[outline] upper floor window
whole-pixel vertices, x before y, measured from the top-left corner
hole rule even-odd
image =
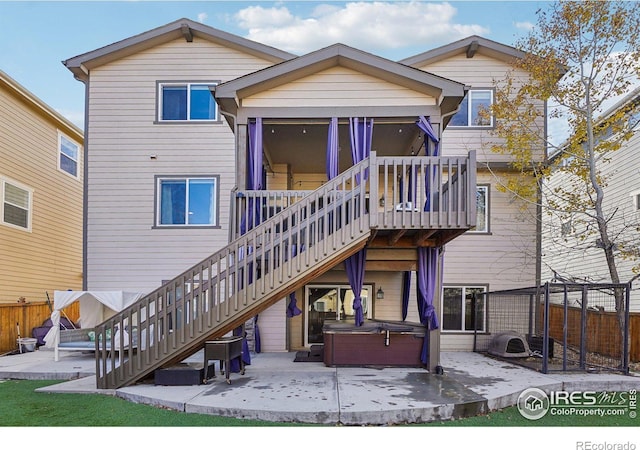
[[[210,89],[215,83],[159,83],[159,104],[158,108],[160,121],[213,121],[217,120],[217,106]]]
[[[0,207],[1,212],[0,219],[0,223],[29,231],[31,230],[32,202],[32,190],[26,186],[22,186],[17,183],[4,179],[0,179],[0,197],[2,200]]]
[[[71,140],[61,133],[58,133],[58,168],[62,171],[67,173],[77,178],[78,175],[80,147],[78,144]]]
[[[489,186],[485,185],[478,185],[476,193],[476,225],[474,229],[470,230],[470,232],[485,233],[489,233]]]
[[[469,90],[460,105],[459,111],[452,117],[449,126],[466,127],[480,127],[489,128],[493,126],[493,117],[486,114],[493,102],[493,90]],[[484,110],[484,113],[480,113]]]
[[[156,217],[156,226],[217,226],[217,208],[218,186],[217,177],[158,177],[157,182],[157,196],[158,201]]]

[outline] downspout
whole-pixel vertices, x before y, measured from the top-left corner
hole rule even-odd
[[[83,160],[83,210],[82,215],[83,219],[82,236],[82,290],[87,292],[88,288],[87,272],[88,268],[88,187],[88,154],[89,142],[88,138],[89,134],[88,130],[89,118],[89,76],[84,80],[76,76],[75,78],[85,85],[85,108],[84,113]]]

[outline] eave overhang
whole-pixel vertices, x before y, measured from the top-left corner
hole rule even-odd
[[[338,66],[348,68],[416,91],[436,98],[438,106],[445,108],[442,114],[455,110],[466,93],[467,87],[463,84],[402,64],[341,44],[337,44],[281,63],[221,84],[215,87],[216,99],[222,109],[235,115],[242,99],[316,73]]]
[[[88,78],[89,71],[94,68],[159,45],[181,38],[188,42],[192,42],[195,37],[207,40],[247,53],[274,63],[294,58],[293,54],[228,33],[188,19],[183,18],[160,27],[89,52],[68,59],[62,62],[74,75],[78,79],[85,82]]]

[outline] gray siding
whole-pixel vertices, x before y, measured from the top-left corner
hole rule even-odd
[[[595,246],[596,234],[590,237],[591,245],[587,248],[579,228],[564,237],[561,232],[562,220],[555,215],[544,214],[542,260],[542,281],[550,281],[553,277],[553,270],[565,277],[569,276],[594,282],[611,282],[603,251]],[[612,236],[619,230],[626,226],[632,225],[632,229],[627,231],[627,235],[635,235],[637,244],[637,231],[633,231],[640,220],[640,212],[636,210],[633,194],[640,194],[640,163],[638,159],[640,148],[640,131],[637,129],[631,140],[622,148],[613,154],[610,163],[600,165],[603,175],[609,177],[608,185],[604,189],[605,194],[604,207],[607,214],[611,214],[615,210],[614,218],[608,226]],[[638,261],[623,260],[618,256],[617,262],[621,282],[627,282],[635,276],[631,269]],[[640,311],[640,283],[635,281],[632,291],[631,311]],[[566,175],[556,172],[549,180],[549,188],[564,182]]]

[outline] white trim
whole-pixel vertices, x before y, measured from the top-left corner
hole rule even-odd
[[[473,101],[473,93],[486,92],[490,94],[489,106],[493,105],[495,100],[494,95],[494,89],[490,88],[482,88],[478,87],[469,89],[465,98],[467,102],[467,112],[466,125],[455,125],[451,124],[447,127],[457,129],[465,129],[469,128],[478,129],[489,129],[494,127],[494,117],[492,114],[490,117],[490,123],[486,125],[480,125],[472,124],[473,116],[472,99]],[[460,111],[453,115],[452,119],[458,114],[462,111]]]
[[[157,121],[160,123],[188,123],[195,122],[199,123],[206,122],[219,122],[219,108],[214,99],[213,103],[215,108],[215,117],[206,119],[191,119],[191,86],[206,86],[209,88],[213,86],[217,86],[218,82],[208,81],[164,81],[157,83]],[[186,109],[187,119],[165,119],[163,116],[163,87],[186,87]]]
[[[162,228],[173,228],[177,227],[184,228],[197,228],[219,226],[218,207],[217,203],[219,196],[219,177],[212,175],[187,175],[183,176],[177,175],[173,176],[169,175],[167,176],[157,176],[156,181],[156,202],[155,227]],[[189,180],[211,180],[213,185],[212,200],[212,223],[202,224],[189,224],[189,205],[188,201],[189,197]],[[172,180],[185,181],[185,224],[161,224],[162,214],[162,181]]]
[[[441,315],[440,320],[442,333],[448,334],[451,333],[474,333],[474,330],[466,330],[464,320],[466,316],[465,306],[466,308],[466,291],[469,289],[482,289],[483,292],[487,292],[488,289],[486,285],[446,285],[442,287],[441,306]],[[462,289],[461,304],[461,311],[462,325],[461,329],[444,329],[444,314],[445,310],[444,306],[445,292],[446,289]],[[486,307],[486,296],[483,296],[483,301],[485,305],[483,309],[482,330],[477,330],[484,332],[486,327],[486,316],[487,312]]]
[[[57,130],[58,134],[57,143],[57,166],[58,170],[67,175],[79,181],[80,175],[80,160],[82,152],[82,146],[78,142],[71,138],[66,134],[59,130]],[[76,173],[75,175],[67,171],[61,167],[61,158],[63,154],[62,149],[62,139],[63,137],[77,147],[77,156],[75,160],[68,155],[64,154],[64,156],[72,160],[76,163]]]
[[[0,224],[15,229],[28,232],[32,232],[33,204],[33,196],[34,190],[30,187],[9,178],[0,175]],[[25,191],[29,194],[27,211],[28,215],[27,219],[27,228],[4,221],[5,195],[5,187],[7,183],[17,188]],[[12,205],[21,208],[19,205]]]

